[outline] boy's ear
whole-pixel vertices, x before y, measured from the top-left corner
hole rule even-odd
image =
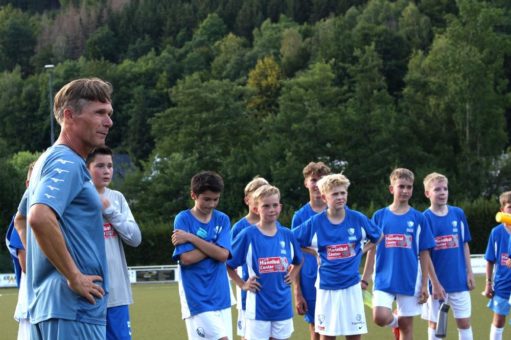
[[[389,185],[389,192],[392,194],[394,194],[394,189],[393,185]]]
[[[430,195],[428,190],[425,190],[424,193],[427,198],[430,198]]]
[[[244,198],[244,202],[248,207],[249,205],[249,198],[250,197],[246,196]]]
[[[325,194],[321,194],[321,198],[326,204],[327,200],[326,199],[326,195]]]
[[[192,190],[190,193],[191,198],[194,200],[196,200],[198,198],[198,194],[197,196]]]

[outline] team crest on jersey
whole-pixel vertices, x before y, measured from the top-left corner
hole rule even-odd
[[[414,226],[414,222],[412,221],[408,221],[407,224],[408,227],[413,227]]]
[[[279,243],[281,247],[281,248],[285,248],[285,241],[280,241]]]
[[[208,233],[207,232],[205,229],[201,228],[199,228],[196,233],[197,236],[203,239],[205,239],[206,238]]]
[[[201,327],[200,327],[196,329],[197,334],[201,337],[204,338],[206,337],[204,329]]]
[[[349,235],[354,235],[355,231],[355,229],[353,228],[348,228],[348,231]]]
[[[453,222],[451,223],[454,229],[455,228],[456,228],[458,224],[458,222],[454,220],[455,221],[451,221]]]

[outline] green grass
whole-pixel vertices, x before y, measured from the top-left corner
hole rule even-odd
[[[179,298],[176,284],[146,284],[133,286],[135,303],[131,308],[133,339],[186,339],[185,325],[181,317]],[[486,306],[487,299],[480,295],[484,287],[484,276],[476,276],[477,287],[472,293],[472,326],[474,334],[474,339],[481,339],[488,338],[492,314]],[[17,289],[0,289],[0,304],[1,308],[0,321],[1,339],[16,339],[17,323],[12,319],[17,297]],[[391,332],[388,328],[379,328],[372,323],[370,310],[366,308],[366,316],[369,327],[369,333],[362,338],[375,340],[386,339],[392,339]],[[304,340],[309,340],[307,326],[301,316],[295,316],[294,321],[295,331],[291,339]],[[427,339],[427,322],[416,317],[414,324],[415,339]],[[447,339],[457,339],[457,334],[455,324],[450,312],[449,329]],[[233,321],[236,321],[236,311],[233,307]],[[509,334],[511,330],[506,330],[505,333]]]

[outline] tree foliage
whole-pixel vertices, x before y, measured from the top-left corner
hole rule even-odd
[[[21,163],[50,145],[49,95],[74,78],[98,76],[113,83],[114,125],[106,142],[118,153],[128,154],[134,166],[124,179],[114,183],[128,198],[136,217],[151,234],[158,235],[178,211],[190,205],[188,181],[193,174],[205,168],[221,172],[227,184],[219,207],[235,219],[245,213],[242,187],[256,175],[264,176],[281,189],[284,208],[281,221],[286,226],[294,210],[307,199],[300,170],[310,161],[324,161],[337,172],[344,171],[351,181],[349,206],[368,212],[388,203],[387,175],[395,165],[413,169],[419,186],[421,177],[434,170],[448,175],[452,198],[471,210],[472,228],[481,228],[493,208],[494,197],[511,186],[509,152],[511,113],[511,26],[509,1],[459,0],[358,0],[342,1],[320,0],[172,0],[138,0],[0,1],[0,178],[1,224],[15,211],[23,180]],[[424,208],[426,201],[417,189],[413,203]],[[468,203],[482,196],[484,210]],[[45,64],[54,64],[51,82]]]

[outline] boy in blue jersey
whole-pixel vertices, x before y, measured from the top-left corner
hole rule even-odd
[[[269,184],[267,180],[261,177],[256,177],[246,185],[244,191],[244,201],[248,208],[248,214],[233,225],[231,232],[231,242],[234,242],[234,240],[240,232],[248,226],[256,224],[259,220],[259,216],[256,211],[253,197],[253,193],[261,186]],[[246,299],[246,292],[236,285],[236,293],[238,317],[237,322],[237,335],[244,339],[245,329],[245,321]],[[237,268],[238,275],[244,280],[248,280],[248,270],[246,264]]]
[[[462,209],[447,204],[448,198],[448,179],[444,175],[434,172],[426,176],[423,182],[426,196],[430,200],[431,204],[424,214],[430,226],[435,242],[435,246],[430,253],[433,268],[429,267],[429,274],[433,289],[432,294],[424,305],[422,317],[429,321],[428,334],[428,340],[439,340],[435,335],[439,308],[442,300],[450,305],[457,325],[460,340],[469,340],[473,338],[470,320],[471,312],[471,300],[469,291],[474,289],[475,283],[470,260],[470,249],[468,243],[471,239],[467,220]]]
[[[320,334],[320,339],[325,340],[335,339],[336,336],[344,336],[351,340],[360,339],[362,334],[367,333],[367,328],[360,280],[359,267],[363,251],[363,242],[367,239],[373,244],[377,243],[381,236],[381,231],[365,216],[357,211],[345,209],[350,181],[343,174],[334,174],[326,176],[319,180],[318,185],[323,199],[328,206],[327,210],[315,215],[297,228],[292,231],[301,247],[312,247],[319,255],[320,262],[317,279],[315,283],[317,290],[317,299],[315,311],[315,331]]]
[[[230,221],[227,215],[215,209],[218,204],[224,185],[222,177],[217,173],[210,171],[203,171],[193,176],[191,180],[191,197],[194,201],[194,207],[180,212],[175,218],[172,239],[175,249],[173,255],[173,260],[179,260],[179,289],[181,304],[182,316],[185,322],[189,339],[232,339],[231,306],[230,288],[225,264],[231,253],[230,228]]]
[[[493,312],[493,320],[490,332],[490,340],[502,340],[506,317],[509,314],[511,306],[509,302],[511,291],[511,270],[506,264],[509,258],[509,248],[511,233],[511,225],[502,223],[492,229],[485,254],[486,263],[486,284],[484,293],[486,297],[490,299],[488,306]],[[500,204],[500,211],[506,213],[511,214],[511,190],[501,194],[499,198]]]
[[[17,283],[19,288],[18,295],[18,299],[14,315],[15,320],[19,321],[18,335],[17,340],[26,340],[30,339],[30,331],[31,327],[28,315],[28,298],[26,272],[26,254],[24,242],[26,246],[26,235],[24,235],[26,228],[27,194],[25,191],[18,208],[18,211],[13,218],[6,235],[7,246],[10,252],[15,268]],[[25,183],[25,187],[28,188],[32,171],[34,166],[34,162],[29,165]],[[22,237],[18,234],[17,228],[22,233]]]
[[[310,340],[320,340],[320,335],[315,330],[314,319],[316,299],[316,291],[315,284],[318,268],[316,254],[311,253],[309,248],[302,249],[304,258],[304,262],[301,269],[299,279],[295,282],[294,287],[295,304],[298,314],[304,315],[304,320],[309,324]],[[317,183],[323,176],[330,174],[331,169],[322,162],[311,162],[303,168],[304,184],[309,193],[309,202],[294,213],[292,220],[292,229],[294,229],[306,221],[311,217],[325,210],[326,208],[326,203],[322,198],[321,193],[318,188]]]
[[[413,339],[413,317],[421,314],[421,305],[427,301],[428,296],[427,281],[428,277],[427,270],[430,263],[429,249],[433,248],[435,244],[430,228],[423,214],[408,204],[413,192],[414,175],[409,169],[397,168],[391,172],[389,190],[393,197],[392,204],[375,212],[372,219],[375,224],[380,227],[384,235],[383,239],[375,249],[369,250],[363,275],[362,288],[366,289],[374,268],[375,272],[373,303],[373,320],[379,326],[392,327],[395,336],[402,340]],[[397,315],[393,314],[392,306],[395,299],[397,303]],[[419,268],[420,261],[421,272],[425,275],[420,275]]]
[[[229,275],[236,285],[247,292],[245,316],[246,320],[245,339],[250,340],[277,339],[289,339],[294,330],[293,325],[293,310],[291,289],[290,285],[297,275],[303,259],[298,245],[290,230],[279,225],[277,221],[281,210],[280,193],[276,187],[269,185],[265,185],[257,189],[253,196],[260,219],[255,225],[245,228],[235,239],[233,245],[233,257],[227,262]],[[243,264],[247,265],[249,277],[246,281],[240,278],[235,269]]]

